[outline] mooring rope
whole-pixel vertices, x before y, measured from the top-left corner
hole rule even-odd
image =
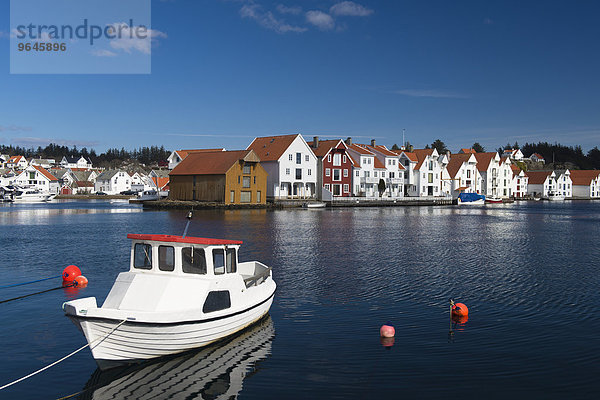
[[[67,285],[53,288],[29,294],[16,297],[13,298],[0,301],[0,304],[5,303],[16,300],[21,299],[35,295],[44,293],[56,290],[72,287],[76,287],[78,285],[74,284],[69,284],[71,285]]]
[[[62,276],[62,274],[60,275],[54,276],[46,278],[30,281],[21,283],[13,284],[8,285],[0,286],[0,289],[14,287],[19,286],[26,285],[47,280],[58,278]]]
[[[0,390],[2,390],[13,385],[29,378],[39,373],[44,371],[74,355],[99,340],[102,341],[105,339],[124,323],[128,320],[125,319],[115,326],[112,330],[102,337],[95,340],[83,346],[62,358],[48,365],[29,374],[10,383],[0,387]]]

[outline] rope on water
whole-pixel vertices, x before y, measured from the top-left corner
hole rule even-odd
[[[77,285],[73,284],[69,284],[71,285],[67,285],[49,289],[29,294],[16,297],[13,298],[0,301],[0,304],[5,303],[16,300],[28,297],[39,294],[45,293],[51,291],[57,290],[70,287],[74,287]]]
[[[61,275],[54,276],[46,278],[35,280],[27,282],[20,283],[8,285],[0,286],[0,289],[6,288],[19,286],[26,285],[30,284],[47,280],[54,279],[60,277],[62,277],[62,273]]]
[[[127,321],[126,319],[117,324],[111,331],[109,331],[106,335],[91,342],[83,346],[62,358],[42,368],[12,382],[0,387],[0,390],[2,390],[13,385],[31,377],[63,361],[79,352],[99,340],[102,341],[112,334],[114,331]]]

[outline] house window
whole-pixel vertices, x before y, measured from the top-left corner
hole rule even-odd
[[[308,162],[310,158],[309,159],[309,155],[305,155],[305,161]]]
[[[302,178],[302,169],[298,168],[296,170],[296,180],[301,180]]]
[[[325,176],[329,177],[331,174],[331,170],[328,168],[326,168],[325,171]]]
[[[343,187],[343,189],[344,193],[348,193],[349,191],[349,186],[348,184],[344,184]]]
[[[290,168],[286,168],[286,175],[290,175]]]
[[[226,309],[231,307],[230,292],[226,290],[222,291],[213,291],[209,292],[205,301],[202,309],[203,313],[209,313],[217,311]]]
[[[311,176],[312,172],[311,169],[308,169],[307,171],[307,175],[310,176]]]
[[[384,178],[385,178],[385,171],[382,171],[381,173],[381,177]]]
[[[174,247],[170,246],[159,246],[158,250],[159,260],[159,270],[164,271],[174,271]]]
[[[378,176],[378,172],[376,171],[374,171],[374,177],[377,178]]]
[[[331,162],[331,154],[328,154],[327,161],[330,162]]]
[[[148,270],[152,269],[152,247],[150,244],[136,243],[134,249],[134,268],[140,269],[144,269]]]
[[[242,183],[241,182],[241,176],[238,176],[238,184]]]
[[[193,177],[193,186],[197,186],[196,185],[197,176],[195,174]]]
[[[341,164],[341,154],[337,153],[333,155],[333,165],[336,166],[340,166]]]
[[[347,161],[347,156],[345,155],[343,155],[343,163],[346,163]]]
[[[251,192],[249,191],[241,191],[240,200],[241,203],[250,203],[251,201]]]
[[[195,274],[200,274],[202,275],[207,274],[207,268],[205,255],[205,251],[201,248],[186,247],[182,249],[182,268],[184,273]]]
[[[369,164],[373,163],[372,162],[371,158],[366,159],[368,160],[367,163]]]
[[[428,183],[433,183],[433,173],[429,173],[428,176]]]
[[[333,179],[334,181],[338,181],[341,180],[341,170],[339,169],[333,169]]]
[[[364,173],[364,177],[366,178],[370,177],[370,171],[365,171]]]
[[[433,161],[429,161],[429,170],[433,170]]]
[[[254,176],[253,179],[253,183],[256,184],[256,176]]]
[[[471,171],[469,170],[465,171],[467,172],[467,178],[470,178],[471,176]]]
[[[249,165],[244,165],[243,170],[243,174],[247,175],[251,174],[251,166]]]
[[[348,169],[344,169],[343,171],[343,175],[344,177],[348,177]]]
[[[293,155],[291,154],[289,154],[289,161],[293,161]]]
[[[236,191],[232,190],[230,192],[230,203],[234,203],[235,201],[235,192]]]
[[[250,188],[251,182],[251,177],[249,176],[244,176],[243,178],[243,182],[242,187],[245,188]]]
[[[395,173],[394,172],[390,172],[389,174],[389,178],[393,178],[391,179],[395,178]]]
[[[256,202],[259,203],[261,202],[261,191],[257,191],[256,198]]]
[[[35,171],[31,172],[29,172],[30,177],[28,178],[32,180],[35,179]]]
[[[324,187],[326,190],[330,190],[330,184],[325,184]]]
[[[301,164],[301,161],[302,157],[301,153],[296,153],[296,164]]]
[[[358,177],[360,176],[360,171],[358,170],[355,171],[355,176]]]

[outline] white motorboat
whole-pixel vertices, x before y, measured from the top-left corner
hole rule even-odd
[[[303,203],[302,207],[305,208],[324,208],[326,207],[326,203],[322,202],[305,202],[307,203]]]
[[[47,202],[52,200],[56,195],[48,192],[43,192],[37,189],[26,188],[24,189],[18,189],[11,193],[7,199],[5,194],[5,201],[7,200],[16,203],[39,202]]]
[[[547,199],[551,201],[564,201],[566,197],[558,192],[549,191]]]
[[[159,200],[160,197],[158,192],[155,190],[148,190],[141,192],[138,196],[138,200],[140,201],[155,200]]]
[[[241,330],[259,320],[268,312],[273,301],[276,285],[272,278],[271,268],[257,261],[238,263],[238,251],[242,241],[186,237],[184,231],[184,236],[128,234],[132,242],[129,271],[120,273],[102,306],[98,308],[95,296],[64,303],[63,308],[65,312],[82,331],[90,345],[91,351],[100,368],[107,368],[119,364],[141,361],[205,346]]]

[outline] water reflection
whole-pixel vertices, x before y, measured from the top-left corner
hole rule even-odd
[[[274,325],[269,315],[252,327],[225,341],[192,353],[174,358],[164,358],[159,361],[104,371],[96,370],[87,382],[83,391],[79,398],[101,400],[109,399],[190,398],[228,399],[237,397],[242,389],[244,379],[260,371],[259,362],[270,356],[272,343],[275,336]]]

